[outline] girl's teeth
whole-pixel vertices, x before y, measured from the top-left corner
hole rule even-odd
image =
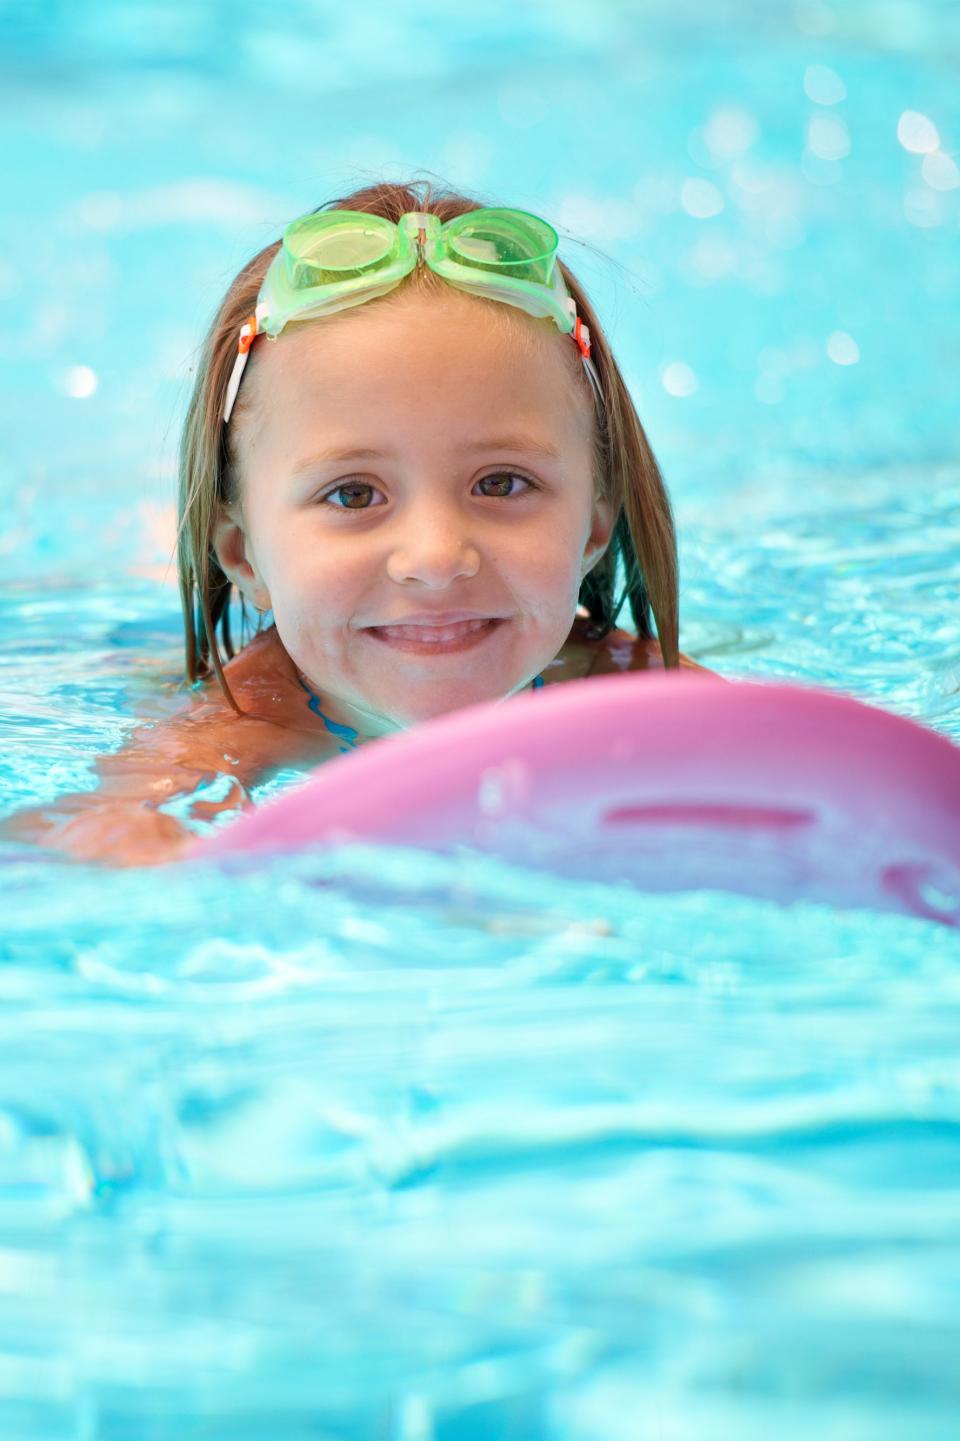
[[[388,637],[400,639],[408,639],[425,642],[447,643],[491,624],[486,618],[457,624],[443,628],[431,627],[420,625],[380,627],[381,633]]]

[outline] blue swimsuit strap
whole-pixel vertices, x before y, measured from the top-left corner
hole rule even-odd
[[[308,708],[323,721],[326,728],[338,741],[338,748],[341,753],[347,753],[360,745],[359,735],[356,729],[334,721],[322,712],[320,697],[312,689],[297,671],[298,683],[308,696]],[[542,675],[537,675],[532,684],[534,691],[542,688],[544,683]]]
[[[297,680],[309,697],[308,709],[320,718],[329,732],[338,740],[338,748],[341,753],[346,753],[359,746],[359,735],[356,729],[334,721],[323,713],[319,697],[297,672]]]

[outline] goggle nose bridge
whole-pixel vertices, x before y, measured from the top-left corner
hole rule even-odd
[[[424,263],[434,250],[442,228],[442,223],[436,215],[419,212],[409,212],[401,216],[398,227],[405,236],[409,237],[416,247],[418,263]]]

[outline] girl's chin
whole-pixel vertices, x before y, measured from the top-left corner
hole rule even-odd
[[[475,684],[460,683],[436,686],[433,693],[420,698],[408,697],[405,703],[392,709],[393,718],[398,725],[409,728],[419,723],[461,710],[466,707],[505,700],[517,690],[518,684],[486,688]]]

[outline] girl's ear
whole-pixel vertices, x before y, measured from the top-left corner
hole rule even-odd
[[[213,547],[221,568],[243,597],[259,611],[264,612],[272,608],[269,591],[258,570],[250,542],[237,506],[221,504],[213,529]]]
[[[614,514],[612,503],[598,495],[594,500],[591,521],[591,530],[585,547],[581,565],[581,582],[603,556],[610,542],[613,532],[616,518]]]

